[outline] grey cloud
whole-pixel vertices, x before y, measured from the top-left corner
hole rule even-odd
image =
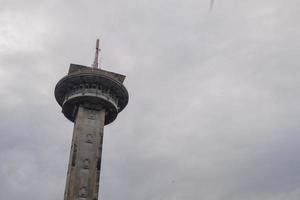
[[[4,1],[0,14],[0,77],[1,111],[0,120],[1,140],[0,145],[1,155],[0,173],[2,178],[0,186],[0,199],[43,199],[47,200],[62,199],[72,131],[72,124],[64,118],[53,96],[54,85],[67,71],[69,63],[91,64],[95,39],[101,35],[103,65],[105,69],[122,73],[127,75],[125,83],[130,93],[130,100],[127,108],[120,114],[115,122],[105,128],[104,146],[100,193],[101,199],[116,199],[175,200],[179,199],[232,200],[238,199],[253,200],[297,200],[300,194],[298,172],[300,162],[297,156],[299,140],[299,72],[297,60],[299,52],[299,2],[295,0],[285,2],[277,0],[216,1],[213,11],[209,13],[209,1],[158,1],[67,1]]]

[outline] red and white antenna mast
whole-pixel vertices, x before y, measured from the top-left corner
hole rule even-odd
[[[96,44],[96,49],[94,63],[93,62],[92,68],[98,69],[99,67],[99,53],[101,50],[99,47],[99,39],[97,39]]]

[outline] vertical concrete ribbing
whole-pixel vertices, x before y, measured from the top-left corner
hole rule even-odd
[[[87,108],[83,106],[79,106],[74,126],[73,136],[70,157],[67,177],[67,181],[65,191],[65,200],[98,200],[99,177],[100,175],[101,159],[103,136],[103,132],[105,117],[105,110],[92,110]]]

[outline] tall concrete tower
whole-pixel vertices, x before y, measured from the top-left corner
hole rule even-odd
[[[103,132],[104,126],[114,121],[119,113],[124,109],[128,102],[128,93],[123,83],[126,76],[119,74],[103,70],[98,67],[99,40],[97,40],[95,60],[93,66],[89,67],[75,64],[71,64],[67,75],[62,78],[57,84],[55,88],[55,97],[58,103],[62,108],[62,112],[66,118],[74,123],[73,136],[69,161],[66,184],[65,191],[64,200],[98,200],[99,181],[101,164],[102,145],[103,143]]]

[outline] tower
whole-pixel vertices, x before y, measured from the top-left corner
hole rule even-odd
[[[98,67],[99,40],[97,39],[95,59],[94,63],[91,67],[75,64],[71,64],[67,75],[62,78],[57,84],[55,88],[55,97],[58,103],[62,108],[62,112],[66,118],[74,123],[73,135],[67,175],[66,185],[65,189],[64,200],[97,200],[98,196],[101,161],[103,138],[103,132],[104,126],[114,121],[119,113],[124,109],[128,102],[128,93],[123,84],[125,76],[120,74],[103,70]]]

